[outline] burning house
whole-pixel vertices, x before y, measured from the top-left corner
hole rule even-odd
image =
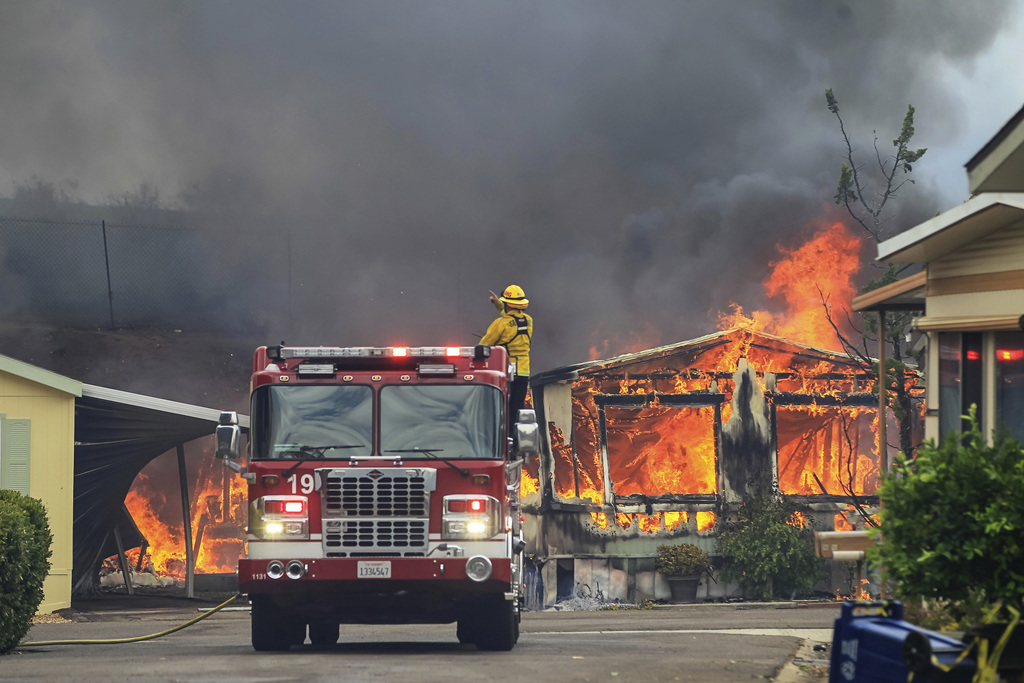
[[[686,541],[714,554],[717,522],[751,496],[777,492],[798,505],[806,524],[819,531],[863,529],[855,505],[875,506],[879,467],[877,441],[878,397],[872,391],[874,374],[848,355],[805,345],[748,328],[735,328],[685,342],[551,370],[532,377],[533,404],[548,438],[545,451],[524,476],[521,489],[527,516],[528,555],[533,558],[535,598],[547,605],[583,589],[621,600],[668,597],[668,587],[654,569],[656,546]],[[734,595],[734,588],[719,582],[701,590],[711,597]]]

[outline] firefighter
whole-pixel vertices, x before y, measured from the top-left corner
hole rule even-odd
[[[529,386],[530,362],[530,350],[533,327],[532,317],[524,312],[529,303],[521,286],[512,284],[505,288],[500,297],[491,290],[489,299],[501,315],[490,324],[480,343],[485,345],[505,347],[515,368],[509,394],[509,412],[508,416],[509,434],[512,435],[512,426],[518,418],[518,412],[524,405]]]

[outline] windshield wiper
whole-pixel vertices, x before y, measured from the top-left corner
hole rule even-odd
[[[365,446],[361,444],[351,445],[338,445],[310,446],[303,444],[287,444],[282,448],[285,452],[298,451],[300,456],[297,462],[282,473],[282,478],[287,478],[301,465],[311,459],[324,459],[326,451],[336,449],[343,449],[360,448]]]
[[[443,449],[438,448],[428,449],[415,447],[410,449],[396,449],[381,451],[384,453],[422,453],[433,459],[440,461],[459,472],[464,477],[468,477],[471,473],[468,469],[460,467],[448,460],[435,454],[439,452],[443,452]]]

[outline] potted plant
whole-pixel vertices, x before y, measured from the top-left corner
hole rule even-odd
[[[708,554],[698,546],[688,543],[676,545],[658,545],[655,567],[668,580],[673,602],[695,602],[697,589],[701,578],[711,576],[713,569]]]

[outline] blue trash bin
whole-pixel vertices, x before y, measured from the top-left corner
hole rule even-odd
[[[903,612],[902,604],[897,601],[875,602],[843,602],[840,617],[835,620],[829,683],[906,683],[911,673],[913,683],[969,683],[976,670],[975,660],[968,657],[956,662],[967,646],[959,640],[919,628],[902,620]],[[932,661],[933,655],[943,667],[935,667]]]

